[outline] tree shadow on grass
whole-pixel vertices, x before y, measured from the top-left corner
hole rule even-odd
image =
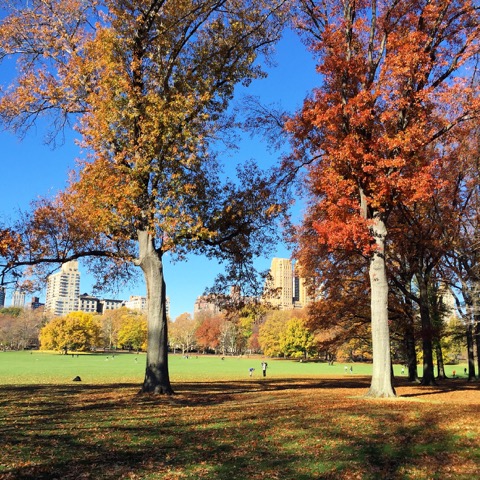
[[[456,478],[441,475],[453,459],[452,454],[459,446],[454,438],[438,426],[438,419],[433,412],[421,412],[417,419],[405,421],[402,411],[387,411],[379,404],[332,402],[332,407],[319,413],[294,403],[296,392],[292,392],[282,410],[263,401],[264,410],[232,414],[230,408],[224,411],[214,408],[203,420],[197,415],[205,409],[197,408],[193,419],[185,408],[157,413],[157,405],[145,406],[146,413],[139,416],[133,404],[105,405],[99,397],[96,402],[98,415],[93,417],[69,418],[65,411],[47,413],[42,422],[20,428],[14,424],[2,439],[5,451],[15,450],[20,454],[16,462],[0,467],[0,479],[81,479],[110,480],[122,478],[240,480],[274,479],[291,480],[337,479],[392,480],[411,478],[407,473],[414,468],[424,468],[428,456],[428,470],[414,478]],[[112,407],[121,409],[112,420]]]
[[[447,473],[452,466],[455,472],[455,451],[458,447],[454,436],[439,428],[437,416],[425,412],[413,423],[407,422],[403,424],[397,414],[387,414],[383,416],[383,428],[368,433],[360,432],[351,434],[347,440],[341,455],[346,458],[349,452],[355,452],[352,466],[345,465],[342,469],[347,479],[349,475],[356,479],[358,475],[365,480],[391,480],[413,478],[429,479],[462,478]]]
[[[369,377],[288,380],[268,379],[249,381],[175,384],[176,396],[137,395],[139,386],[135,384],[110,385],[0,386],[1,409],[8,414],[1,421],[0,449],[0,479],[83,479],[108,480],[128,478],[172,479],[249,480],[266,479],[299,480],[330,479],[397,480],[409,478],[464,478],[449,475],[448,471],[458,472],[458,452],[469,452],[468,438],[463,439],[439,426],[439,409],[400,402],[388,403],[387,409],[384,402],[365,402],[348,392],[365,392],[369,385]],[[448,384],[440,392],[456,388],[468,390],[477,387],[471,384]],[[480,473],[473,463],[469,466],[470,478]],[[418,395],[422,395],[426,387],[417,386]]]
[[[413,384],[405,380],[401,381],[398,386],[401,387],[409,387],[414,391],[406,392],[402,392],[400,396],[402,398],[412,398],[436,395],[441,397],[443,393],[446,396],[451,393],[455,392],[459,392],[467,394],[470,392],[480,393],[480,382],[470,382],[466,379],[454,380],[450,379],[444,380],[437,380],[437,384],[433,386],[423,386],[419,384]]]
[[[361,396],[368,392],[371,380],[369,376],[353,376],[348,378],[340,377],[331,377],[292,379],[265,378],[257,380],[190,382],[178,382],[173,385],[176,395],[170,396],[140,394],[140,384],[131,383],[113,384],[93,384],[77,383],[57,385],[0,385],[0,408],[14,401],[19,404],[30,403],[36,398],[48,397],[48,402],[43,404],[44,409],[48,405],[56,411],[70,409],[70,403],[64,400],[72,396],[84,394],[106,395],[120,391],[128,392],[129,397],[135,395],[135,400],[139,405],[167,403],[181,405],[215,405],[231,400],[232,396],[257,392],[297,390],[351,390]],[[409,387],[409,393],[400,393],[399,398],[418,397],[432,395],[447,394],[455,391],[474,392],[480,391],[480,383],[463,381],[443,381],[433,388],[410,383],[403,379],[397,380],[396,388]],[[81,406],[77,405],[76,409],[95,409],[99,407],[94,403],[83,402]],[[118,398],[114,398],[114,404],[118,403]],[[103,406],[109,405],[107,398]]]

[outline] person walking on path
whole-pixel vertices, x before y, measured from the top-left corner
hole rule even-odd
[[[266,362],[262,362],[262,367],[263,377],[266,377],[266,372],[268,365]]]

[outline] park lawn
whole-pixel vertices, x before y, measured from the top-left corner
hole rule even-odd
[[[260,359],[171,358],[176,395],[172,396],[137,395],[144,365],[133,359],[84,356],[86,372],[101,370],[100,375],[111,375],[110,381],[71,382],[73,371],[65,357],[37,353],[49,361],[61,363],[60,374],[69,378],[68,382],[49,383],[13,383],[0,385],[0,479],[112,479],[216,480],[411,479],[480,479],[480,423],[478,419],[480,400],[480,384],[459,379],[446,381],[436,387],[411,386],[398,378],[397,399],[380,400],[364,398],[369,385],[369,377],[354,373],[361,367],[355,364],[353,373],[345,374],[343,364],[339,374],[313,373],[297,362],[269,361],[269,377],[261,378]],[[112,373],[124,371],[132,361],[134,366],[121,378],[135,377],[134,381],[120,381]],[[258,362],[254,378],[249,378],[245,366]],[[30,361],[16,354],[6,358],[0,355],[0,364],[15,357]],[[310,368],[327,369],[323,364],[308,364]],[[200,372],[202,376],[181,378],[180,371],[192,376]],[[17,371],[24,365],[16,364]]]
[[[145,371],[145,354],[127,353],[108,353],[63,355],[56,353],[32,350],[16,352],[0,352],[0,384],[70,384],[73,377],[80,376],[84,383],[92,384],[125,383],[142,383]],[[262,377],[261,362],[265,360],[268,364],[267,377],[281,379],[310,377],[320,375],[348,376],[371,375],[371,365],[359,363],[336,363],[332,365],[319,362],[306,362],[278,359],[266,359],[260,356],[227,357],[191,354],[186,359],[182,354],[169,355],[170,375],[172,382],[212,380],[239,380],[249,378],[249,368],[255,368],[252,379]],[[451,377],[453,370],[459,378],[466,377],[463,373],[465,365],[446,365],[447,375]],[[397,376],[401,377],[401,365],[394,365],[394,371]],[[419,376],[422,369],[419,365]]]
[[[75,354],[63,355],[56,353],[37,351],[25,351],[21,352],[0,352],[0,384],[47,384],[70,383],[78,374],[85,383],[142,383],[145,371],[145,354],[127,353],[119,353]],[[249,378],[249,369],[254,367],[253,378],[259,378],[262,374],[261,363],[265,358],[258,356],[224,357],[218,356],[189,354],[188,357],[179,354],[169,356],[169,368],[172,382],[180,381],[217,380],[237,380]],[[330,367],[327,363],[303,362],[286,360],[266,359],[268,363],[267,376],[274,378],[288,378],[309,377],[313,375],[350,374],[350,364],[336,364]],[[371,365],[356,364],[352,367],[353,373],[368,375],[371,371]]]

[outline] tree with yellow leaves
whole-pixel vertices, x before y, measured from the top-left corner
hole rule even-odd
[[[139,350],[147,350],[147,323],[145,315],[141,314],[137,314],[133,312],[129,312],[129,313],[122,315],[122,322],[118,334],[118,343],[124,348]]]
[[[212,145],[231,124],[226,112],[237,83],[246,84],[264,74],[255,62],[258,54],[268,54],[280,33],[287,2],[282,0],[32,0],[28,3],[12,0],[4,3],[0,31],[0,58],[17,57],[18,73],[10,88],[0,91],[0,118],[5,126],[22,134],[44,114],[53,114],[53,136],[73,120],[87,158],[79,162],[79,168],[68,189],[54,199],[40,202],[29,219],[17,228],[25,243],[23,257],[16,265],[64,261],[82,257],[93,257],[100,282],[105,283],[119,275],[130,275],[132,265],[141,268],[147,286],[148,308],[148,347],[146,373],[142,391],[172,394],[168,368],[166,293],[162,260],[169,251],[180,258],[191,251],[218,257],[240,271],[250,268],[251,260],[267,246],[265,235],[281,211],[272,182],[252,164],[240,169],[236,181],[224,181]],[[261,240],[256,234],[263,229]]]
[[[297,358],[303,358],[307,359],[315,350],[315,336],[310,332],[305,323],[304,319],[297,316],[292,316],[287,322],[284,329],[279,338],[279,343],[281,350],[286,357]]]
[[[100,345],[101,337],[101,326],[98,317],[89,313],[83,312],[72,312],[64,317],[56,317],[43,327],[40,333],[40,345],[42,350],[54,350],[64,352],[65,354],[69,351],[88,351]]]

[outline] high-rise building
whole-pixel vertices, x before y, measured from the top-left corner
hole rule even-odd
[[[45,309],[52,312],[56,315],[65,315],[71,312],[79,310],[80,274],[78,267],[78,261],[74,260],[63,264],[60,271],[48,277],[46,297]]]
[[[293,263],[290,259],[282,258],[273,258],[270,270],[270,277],[265,286],[264,299],[274,307],[280,309],[304,308],[311,301],[306,284],[305,279],[301,277],[301,271],[298,264],[293,265]]]
[[[308,293],[308,288],[306,287],[306,283],[305,278],[302,277],[300,265],[297,262],[294,267],[293,273],[294,285],[294,294],[293,298],[294,302],[294,306],[297,308],[302,308],[309,304],[312,300],[312,297]]]
[[[33,310],[43,307],[44,305],[45,304],[41,303],[39,297],[32,297],[30,302],[27,306],[27,308]]]
[[[12,304],[11,302],[12,307],[16,307],[23,308],[25,307],[25,292],[24,292],[20,290],[16,289],[13,294],[12,297]]]
[[[270,278],[267,283],[266,292],[266,298],[271,305],[280,309],[288,309],[293,308],[293,275],[292,262],[290,259],[280,258],[273,258],[271,263],[270,274]]]
[[[0,308],[3,308],[5,305],[6,291],[5,287],[1,286],[0,287]]]

